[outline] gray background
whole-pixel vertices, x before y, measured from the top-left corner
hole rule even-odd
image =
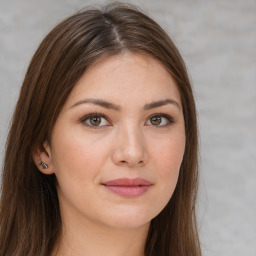
[[[201,182],[199,198],[199,225],[203,251],[205,256],[256,256],[256,199],[256,159],[256,50],[256,0],[206,0],[202,1],[196,0],[141,0],[132,2],[140,6],[155,19],[168,31],[178,46],[187,64],[194,87],[197,104],[200,129],[200,142]],[[0,0],[0,148],[1,152],[0,163],[2,166],[4,143],[12,113],[24,75],[27,66],[34,51],[47,32],[58,22],[68,15],[86,5],[104,1],[60,0]]]

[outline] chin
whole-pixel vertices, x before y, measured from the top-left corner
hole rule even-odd
[[[128,229],[133,228],[138,228],[144,226],[149,226],[151,220],[158,214],[154,213],[149,214],[149,212],[145,212],[143,215],[143,211],[135,211],[131,209],[127,209],[127,211],[121,211],[117,213],[108,214],[108,216],[105,216],[104,220],[105,224],[109,226],[109,227],[118,228]]]
[[[151,219],[146,221],[147,220],[138,219],[130,217],[126,218],[122,218],[116,219],[111,222],[108,223],[109,227],[120,229],[133,229],[140,228],[144,226],[149,226],[150,224]]]

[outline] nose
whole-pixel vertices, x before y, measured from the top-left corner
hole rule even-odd
[[[131,168],[134,167],[140,167],[145,165],[148,161],[149,156],[148,155],[146,144],[145,140],[143,135],[139,128],[134,128],[136,127],[127,128],[127,127],[123,129],[120,129],[116,137],[114,144],[114,150],[112,155],[112,159],[115,164],[121,166],[126,166]]]

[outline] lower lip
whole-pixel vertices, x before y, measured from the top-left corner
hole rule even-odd
[[[136,197],[141,195],[148,191],[151,186],[152,185],[136,186],[109,186],[105,185],[105,189],[106,188],[112,192],[119,195],[126,197]]]

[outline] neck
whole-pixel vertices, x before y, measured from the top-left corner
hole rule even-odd
[[[72,222],[63,221],[62,232],[59,242],[52,256],[100,256],[144,256],[144,249],[149,227],[149,223],[141,227],[131,228],[114,228],[87,221],[82,222],[77,219],[76,223]]]

